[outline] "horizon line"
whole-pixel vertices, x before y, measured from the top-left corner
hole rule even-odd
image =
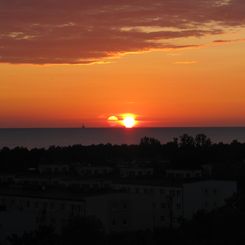
[[[86,128],[80,127],[0,127],[1,131],[3,129],[80,129],[84,130],[89,129],[123,129],[127,130],[142,129],[153,129],[172,128],[245,128],[245,125],[241,125],[235,126],[230,125],[228,126],[166,126],[148,127],[135,127],[131,128],[121,127],[84,127]]]

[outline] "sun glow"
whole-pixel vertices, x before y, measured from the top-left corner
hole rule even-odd
[[[112,115],[107,118],[107,120],[109,124],[111,127],[124,126],[126,128],[132,128],[137,125],[138,121],[136,120],[136,116],[133,114],[122,114],[118,115]]]
[[[118,121],[118,117],[113,115],[114,116],[110,116],[108,119],[108,121]]]
[[[122,124],[127,128],[133,128],[136,124],[135,116],[130,114],[125,115],[123,117]]]
[[[118,126],[118,124],[119,120],[117,116],[113,115],[109,117],[107,118],[109,119],[107,119],[110,126],[113,127]]]

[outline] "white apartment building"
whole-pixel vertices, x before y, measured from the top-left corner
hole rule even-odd
[[[237,183],[234,181],[209,180],[208,180],[204,181],[200,181],[191,183],[187,183],[183,184],[183,206],[184,218],[191,219],[195,213],[199,210],[204,210],[208,212],[225,205],[227,199],[231,198],[237,191]]]
[[[202,169],[167,169],[165,170],[166,176],[167,178],[178,179],[189,179],[200,178],[202,177],[203,173]]]
[[[80,164],[75,166],[75,169],[78,174],[82,176],[101,176],[111,174],[113,172],[113,168],[109,166],[91,166],[93,165],[84,166]]]
[[[70,170],[70,166],[67,164],[40,164],[39,166],[38,164],[38,169],[39,173],[43,174],[46,173],[68,173]]]
[[[133,177],[148,176],[152,176],[154,172],[153,168],[141,167],[121,167],[120,170],[120,176],[123,177]]]
[[[111,181],[109,180],[103,179],[99,177],[92,177],[94,178],[88,177],[61,177],[54,175],[42,175],[37,174],[39,175],[20,175],[14,176],[10,175],[0,175],[0,183],[3,184],[9,184],[29,186],[36,187],[34,186],[45,187],[43,188],[50,187],[58,187],[73,188],[90,191],[88,190],[94,190],[109,189],[111,186]]]
[[[22,234],[29,231],[34,230],[41,225],[52,225],[58,229],[73,216],[80,216],[84,215],[84,200],[75,196],[69,195],[70,194],[65,195],[58,193],[49,193],[38,191],[33,192],[29,191],[24,191],[20,189],[13,190],[0,190],[0,242],[5,240],[6,237],[14,233],[17,234]]]
[[[148,195],[152,200],[152,205],[156,208],[155,211],[157,217],[164,222],[156,222],[155,225],[158,226],[161,224],[167,226],[169,225],[174,226],[178,226],[182,219],[190,220],[198,210],[203,210],[208,212],[225,205],[227,199],[232,197],[237,191],[237,183],[234,181],[208,180],[204,180],[202,181],[194,181],[187,183],[181,183],[173,185],[168,183],[155,182],[149,183],[144,182],[140,183],[132,183],[128,182],[120,183],[116,183],[113,185],[116,190],[122,190],[129,193],[133,193],[136,195]]]
[[[21,233],[33,229],[41,224],[47,224],[52,225],[58,229],[63,224],[72,216],[95,216],[101,221],[105,228],[106,232],[139,230],[152,229],[157,227],[172,226],[178,226],[183,219],[190,220],[198,210],[208,211],[224,206],[227,199],[233,196],[237,190],[236,182],[232,181],[208,180],[203,181],[198,181],[175,185],[171,185],[166,183],[122,183],[112,184],[115,191],[86,194],[81,192],[75,193],[51,191],[24,191],[20,189],[10,190],[4,190],[0,189],[0,234],[15,233]]]
[[[4,239],[7,236],[13,233],[20,234],[35,229],[40,225],[53,225],[58,231],[71,217],[78,216],[94,216],[100,220],[108,233],[122,231],[152,229],[153,225],[152,200],[144,195],[135,195],[127,193],[109,192],[111,193],[100,193],[88,195],[66,193],[38,192],[28,192],[17,190],[12,191],[8,190],[4,191],[0,189],[0,238]]]

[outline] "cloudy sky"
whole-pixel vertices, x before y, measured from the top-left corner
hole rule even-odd
[[[78,127],[83,123],[92,127],[108,127],[107,118],[114,115],[119,116],[124,113],[132,113],[136,115],[140,126],[245,126],[245,0],[239,0],[88,0],[0,0],[0,127]]]

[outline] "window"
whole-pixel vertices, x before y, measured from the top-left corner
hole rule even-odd
[[[126,225],[127,224],[127,220],[125,219],[123,219],[123,225]]]
[[[71,204],[70,207],[73,213],[73,211],[74,211],[76,207],[75,204]]]
[[[50,218],[50,223],[53,224],[57,223],[56,222],[56,219],[53,217]]]
[[[177,190],[176,193],[177,196],[180,196],[181,192],[180,190]]]
[[[165,203],[161,203],[161,208],[165,208],[166,206],[166,204]]]
[[[176,173],[176,178],[183,178],[183,175],[180,173]]]
[[[160,219],[162,222],[165,221],[165,216],[160,216]]]
[[[115,209],[119,208],[118,207],[118,206],[117,202],[113,202],[112,204],[112,208]]]
[[[176,206],[177,209],[181,209],[181,203],[177,203]]]
[[[54,208],[54,203],[52,202],[51,201],[49,205],[51,210],[52,209]]]
[[[174,196],[175,194],[175,190],[170,190],[169,193],[170,196]]]
[[[112,219],[112,225],[116,225],[116,220],[114,219]]]

